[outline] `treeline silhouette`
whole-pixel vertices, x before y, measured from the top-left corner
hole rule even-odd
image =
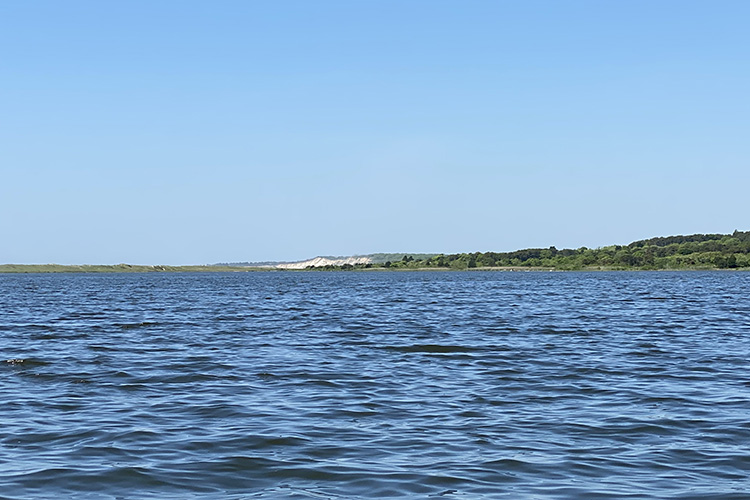
[[[658,237],[633,242],[627,245],[615,245],[598,248],[559,249],[555,247],[522,249],[510,252],[485,252],[442,254],[423,259],[405,255],[401,260],[389,261],[382,264],[371,264],[332,266],[317,269],[332,269],[351,270],[367,268],[410,269],[426,268],[443,269],[465,269],[495,267],[544,268],[566,270],[597,269],[615,269],[619,270],[636,269],[726,269],[750,267],[750,231],[735,231],[731,234],[698,234],[679,236]]]

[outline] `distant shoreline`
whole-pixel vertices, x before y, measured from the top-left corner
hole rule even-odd
[[[457,272],[466,271],[471,272],[484,271],[507,272],[596,272],[617,271],[621,272],[644,271],[750,271],[750,268],[721,269],[716,267],[697,267],[674,269],[667,268],[653,269],[624,268],[595,266],[573,270],[567,269],[557,269],[549,267],[511,266],[481,267],[463,269],[427,267],[411,268],[366,268],[346,270],[340,269],[282,269],[266,267],[203,266],[149,266],[120,264],[116,265],[59,265],[55,264],[41,265],[2,264],[0,268],[0,274],[116,274],[139,273],[202,273],[255,272],[290,272],[294,273],[305,272],[423,272],[431,271],[446,272]]]
[[[13,264],[0,264],[0,273],[127,273],[180,272],[256,272],[261,271],[284,272],[318,272],[341,271],[352,272],[375,271],[617,271],[750,270],[750,231],[735,231],[730,234],[700,234],[660,237],[636,241],[626,245],[613,245],[592,249],[584,247],[576,249],[530,248],[509,252],[482,252],[451,254],[375,254],[346,257],[320,257],[292,263],[278,263],[274,266],[264,266],[257,262],[243,262],[180,266],[154,265],[150,266],[125,264],[107,265]]]
[[[187,266],[176,266],[158,265],[152,266],[123,264],[111,265],[85,265],[33,264],[1,264],[0,269],[0,274],[57,273],[79,274],[84,273],[163,273],[196,272],[247,272],[276,270],[272,268],[223,266],[203,266],[199,265]]]

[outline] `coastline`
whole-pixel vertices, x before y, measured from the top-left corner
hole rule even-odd
[[[249,272],[275,270],[271,268],[241,267],[231,266],[211,266],[199,265],[179,266],[157,265],[152,266],[123,264],[111,265],[70,265],[48,264],[0,264],[0,274],[19,274],[42,273],[50,274],[65,273],[70,274],[93,273],[164,273],[187,272]]]
[[[508,252],[483,252],[444,254],[374,254],[345,257],[321,257],[295,262],[227,262],[214,264],[173,266],[167,265],[134,265],[123,263],[112,265],[9,264],[0,264],[0,274],[19,273],[141,273],[164,272],[246,272],[269,271],[279,272],[322,271],[505,271],[509,272],[594,271],[640,271],[727,270],[750,270],[750,231],[735,231],[730,234],[700,234],[659,237],[636,241],[624,246],[614,245],[592,249],[581,247],[577,249],[529,248]]]
[[[346,269],[327,269],[323,268],[289,269],[265,267],[211,266],[202,265],[178,266],[157,265],[153,266],[120,264],[116,265],[69,265],[47,264],[40,265],[30,264],[0,264],[0,274],[76,274],[169,273],[196,273],[259,272],[426,272],[430,271],[449,272],[488,272],[610,272],[617,271],[621,272],[648,271],[750,271],[748,267],[728,269],[713,267],[655,268],[631,268],[595,266],[572,269],[562,269],[551,267],[515,266],[482,267],[466,268],[432,267],[404,268],[385,268],[381,267]]]

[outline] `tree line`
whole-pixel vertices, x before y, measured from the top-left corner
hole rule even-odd
[[[400,269],[465,269],[499,267],[542,268],[561,270],[607,269],[619,270],[692,269],[729,269],[750,267],[750,231],[735,231],[731,234],[699,234],[651,238],[633,242],[627,245],[614,245],[591,249],[586,247],[576,249],[532,248],[506,252],[485,252],[440,254],[425,258],[416,258],[411,255],[405,255],[400,259],[378,264],[367,264],[332,266],[317,269],[351,270],[373,268]]]

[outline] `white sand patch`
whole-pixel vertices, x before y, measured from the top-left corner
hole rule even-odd
[[[274,267],[281,269],[304,269],[308,267],[321,267],[329,265],[340,266],[346,264],[354,265],[357,264],[365,264],[372,263],[372,259],[369,257],[350,257],[338,259],[332,259],[321,257],[317,257],[312,259],[299,262],[278,264]]]

